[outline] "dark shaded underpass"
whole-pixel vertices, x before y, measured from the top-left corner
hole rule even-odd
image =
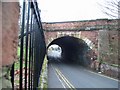
[[[61,37],[54,40],[48,45],[48,47],[54,44],[55,44],[59,45],[62,49],[62,57],[61,61],[65,63],[68,63],[85,65],[85,66],[90,64],[90,60],[87,60],[86,57],[86,53],[89,49],[88,45],[81,39],[70,36],[63,36],[65,37]]]

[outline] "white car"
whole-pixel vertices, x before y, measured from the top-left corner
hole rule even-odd
[[[55,60],[59,61],[61,59],[61,55],[62,51],[61,47],[57,46],[59,45],[53,44],[55,45],[51,45],[48,49],[47,54],[49,60],[52,61],[50,60]]]

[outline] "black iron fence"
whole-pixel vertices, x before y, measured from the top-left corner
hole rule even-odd
[[[44,36],[41,22],[40,15],[40,10],[38,9],[38,5],[36,1],[35,0],[31,1],[27,0],[25,1],[23,0],[23,3],[21,7],[22,8],[21,19],[21,25],[20,23],[21,28],[19,38],[18,55],[19,61],[14,64],[12,69],[11,72],[12,79],[11,79],[13,87],[13,89],[15,88],[19,88],[20,90],[25,89],[37,89],[39,83],[39,79],[41,72],[41,70],[44,58],[46,52],[46,48]]]

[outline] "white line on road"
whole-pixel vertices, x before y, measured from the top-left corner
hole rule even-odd
[[[56,72],[61,79],[62,80],[63,80],[68,87],[71,88],[69,85],[60,74],[57,69],[56,70],[55,68]],[[66,86],[66,88],[67,88],[67,87]]]
[[[87,70],[88,72],[99,75],[100,76],[110,79],[115,81],[120,82],[119,80],[106,76],[102,74],[97,73]]]
[[[68,80],[62,73],[58,68],[54,68],[54,67],[51,63],[51,66],[53,69],[55,73],[58,78],[58,79],[61,83],[63,87],[67,90],[68,87],[70,90],[77,90],[75,88]],[[66,85],[65,86],[65,84],[66,84]]]
[[[52,64],[51,65],[51,66],[53,69],[58,79],[62,85],[64,89],[65,88],[67,90],[64,84],[57,74]]]
[[[64,79],[64,81],[71,90],[77,90],[75,88],[68,80],[62,73],[62,71],[61,73],[59,69],[56,69],[56,70],[59,74],[62,79],[63,81]]]

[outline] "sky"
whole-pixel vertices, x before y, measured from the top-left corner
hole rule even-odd
[[[101,6],[98,4],[102,4],[105,3],[105,0],[38,0],[38,5],[41,11],[41,18],[42,22],[56,22],[71,21],[89,20],[100,19],[106,18],[110,18],[110,17],[103,13],[102,10],[103,10]]]

